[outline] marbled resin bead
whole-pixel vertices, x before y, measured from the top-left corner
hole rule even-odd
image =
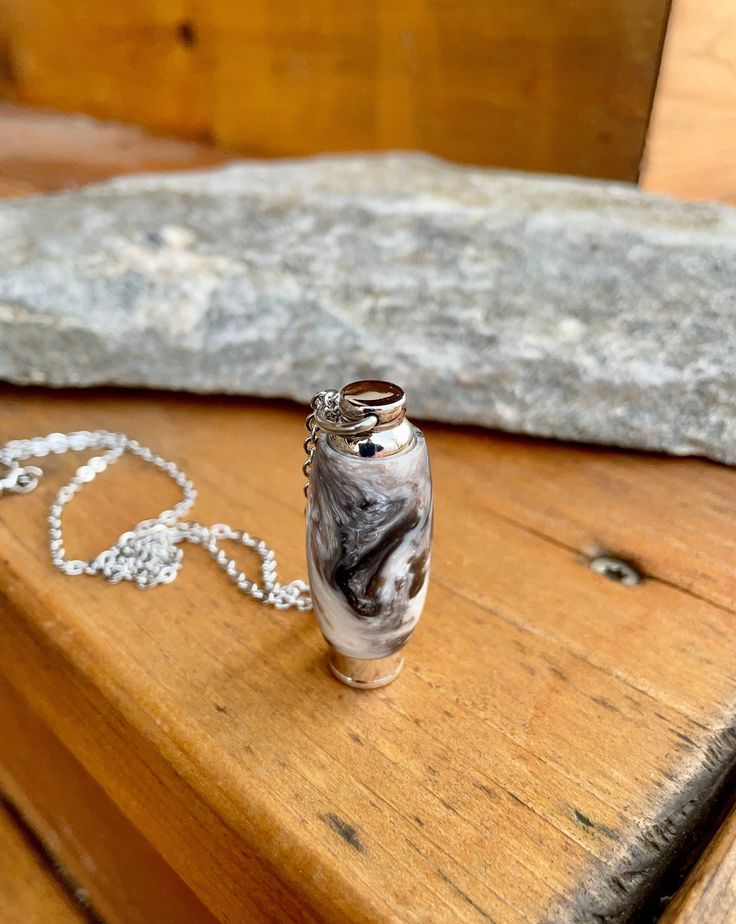
[[[312,597],[320,627],[332,649],[331,665],[334,672],[347,683],[341,664],[357,658],[366,662],[394,655],[406,644],[417,624],[424,604],[429,576],[432,524],[432,490],[428,457],[423,433],[405,420],[404,426],[411,436],[408,447],[388,456],[372,451],[375,445],[380,450],[381,432],[377,433],[353,455],[334,447],[331,436],[323,433],[318,441],[310,478],[307,515],[307,557]],[[399,657],[392,667],[392,676],[383,676],[378,668],[374,682],[352,683],[356,686],[380,686],[398,674],[402,662]]]

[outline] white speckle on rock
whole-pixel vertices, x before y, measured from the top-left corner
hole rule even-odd
[[[174,225],[168,225],[161,228],[160,235],[165,246],[175,249],[183,249],[188,247],[197,240],[197,234],[190,228]]]
[[[557,335],[562,342],[567,343],[577,343],[585,335],[585,326],[579,319],[570,317],[564,317],[557,323]]]

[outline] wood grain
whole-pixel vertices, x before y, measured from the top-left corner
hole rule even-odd
[[[0,92],[15,101],[132,122],[260,156],[296,155],[327,151],[417,148],[464,162],[635,180],[638,173],[669,0],[561,0],[552,16],[545,0],[488,4],[474,0],[450,3],[320,2],[239,3],[235,0],[159,0],[155,4],[126,0],[112,4],[83,0],[59,4],[49,0],[5,0],[0,21]]]
[[[52,572],[45,552],[44,516],[53,488],[74,466],[70,458],[44,459],[48,483],[30,496],[1,499],[0,668],[12,686],[213,914],[224,920],[496,921],[623,919],[658,884],[675,848],[733,765],[736,690],[733,575],[716,553],[717,538],[732,542],[734,472],[717,465],[529,441],[468,430],[427,426],[437,492],[436,568],[428,608],[399,683],[368,695],[340,688],[325,672],[322,640],[309,617],[273,614],[240,597],[199,550],[191,549],[177,584],[147,593],[89,578],[69,579]],[[304,574],[300,465],[302,410],[275,403],[124,393],[49,393],[7,389],[0,410],[0,433],[12,437],[85,426],[123,429],[183,463],[201,489],[197,513],[205,522],[225,519],[264,535],[276,546],[284,578]],[[72,554],[88,557],[136,520],[157,511],[173,497],[156,474],[123,462],[70,507],[66,522]],[[596,545],[622,552],[644,566],[649,578],[633,588],[616,584],[589,571],[584,554]],[[693,538],[705,526],[713,548],[702,556]],[[689,524],[694,565],[682,552]]]
[[[227,152],[191,142],[154,136],[135,126],[104,122],[87,117],[38,110],[0,102],[0,197],[19,196],[76,187],[127,173],[199,168],[223,163],[232,157]]]
[[[4,924],[81,924],[87,919],[81,908],[66,891],[52,871],[34,849],[17,825],[14,818],[0,801],[0,918]]]
[[[722,827],[661,919],[661,924],[732,924],[736,919],[736,813],[733,813]]]
[[[4,680],[0,675],[0,791],[10,801],[74,883],[81,885],[93,908],[109,924],[182,924],[213,924],[214,919],[192,892],[161,858],[98,785]],[[56,919],[46,918],[42,924],[50,924]]]
[[[644,189],[695,199],[717,199],[736,203],[736,5],[730,0],[674,0],[654,106],[642,178]]]

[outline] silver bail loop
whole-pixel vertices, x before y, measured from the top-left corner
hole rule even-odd
[[[355,409],[356,412],[346,415],[341,392],[328,391],[317,393],[313,398],[311,404],[313,411],[312,417],[314,425],[320,430],[343,436],[353,436],[371,432],[378,425],[378,416],[366,408]]]
[[[331,433],[343,436],[353,436],[373,431],[378,423],[378,417],[374,414],[369,414],[357,420],[350,422],[338,421],[334,421],[322,415],[319,410],[315,410],[314,415],[315,422],[319,429]]]

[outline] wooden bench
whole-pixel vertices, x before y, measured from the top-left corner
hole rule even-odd
[[[6,803],[0,803],[0,912],[4,924],[82,924],[85,918],[82,908],[74,902],[60,882],[56,873],[49,865],[47,858],[37,847],[35,839],[25,836],[26,832],[13,811]]]
[[[408,666],[397,684],[368,694],[340,687],[325,669],[323,643],[311,617],[271,612],[238,594],[201,549],[189,548],[177,583],[148,592],[55,573],[48,558],[45,516],[54,492],[84,457],[48,457],[37,491],[0,501],[0,790],[107,921],[589,921],[622,921],[660,911],[727,811],[736,749],[736,531],[736,474],[709,462],[529,440],[480,430],[426,425],[438,498],[433,579],[425,617],[408,650]],[[58,392],[4,386],[0,395],[0,440],[84,428],[122,430],[183,465],[201,491],[194,515],[204,523],[225,520],[262,536],[276,547],[283,578],[303,576],[302,409],[286,403],[122,391]],[[89,558],[137,520],[154,514],[176,497],[168,479],[126,458],[79,496],[64,515],[70,553]],[[733,872],[732,824],[719,836],[670,911],[670,921],[700,920],[703,883]],[[630,587],[591,570],[590,558],[603,549],[637,566],[644,580]],[[68,160],[47,172],[46,187],[74,179]],[[15,190],[34,183],[17,164],[4,175]],[[731,921],[725,896],[703,921]],[[135,163],[149,163],[142,137]]]

